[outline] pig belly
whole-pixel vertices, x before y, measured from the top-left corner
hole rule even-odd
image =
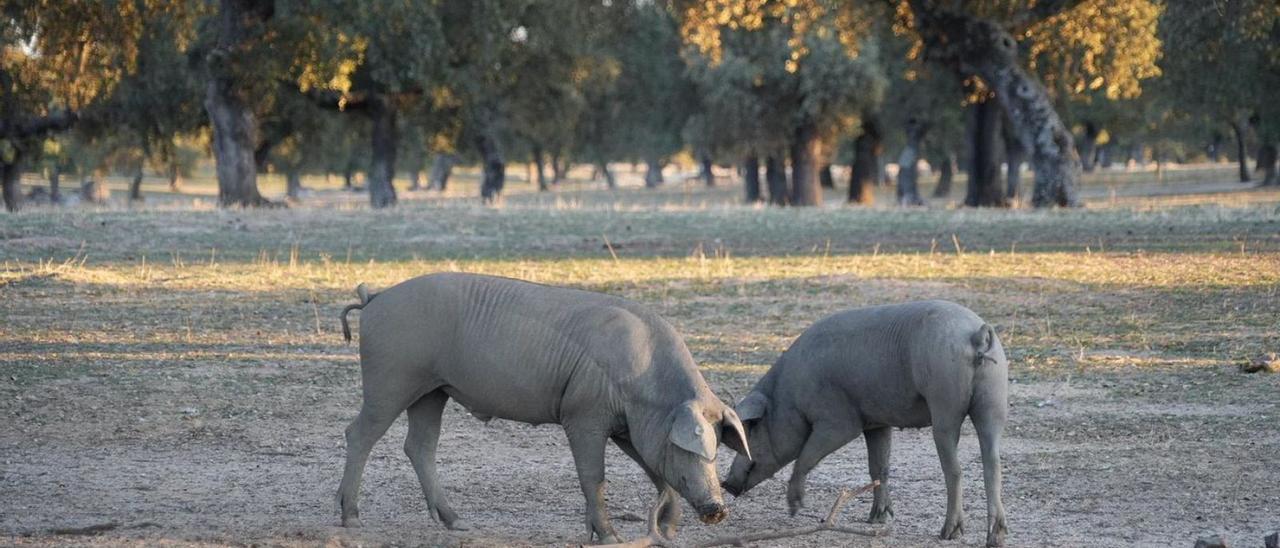
[[[922,397],[908,405],[896,408],[878,409],[864,409],[862,415],[864,431],[885,427],[912,428],[923,428],[931,425],[931,415],[927,404]]]

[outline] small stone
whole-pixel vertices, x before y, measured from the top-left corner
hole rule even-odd
[[[1264,355],[1240,362],[1240,370],[1246,373],[1269,372],[1280,372],[1280,357],[1275,352]]]
[[[1198,539],[1193,548],[1228,548],[1226,541],[1219,535],[1209,535]]]

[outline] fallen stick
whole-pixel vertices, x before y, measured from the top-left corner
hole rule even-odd
[[[839,511],[851,498],[872,490],[880,484],[877,480],[854,490],[842,489],[825,518],[816,525],[779,530],[766,531],[731,537],[720,537],[694,546],[698,548],[709,548],[719,546],[742,546],[750,542],[800,536],[826,531],[873,537],[883,536],[884,531],[860,529],[838,525]],[[606,545],[595,548],[643,548],[668,547],[672,545],[653,531],[652,516],[650,516],[650,535],[626,542]]]
[[[118,522],[112,522],[76,528],[54,528],[46,531],[47,534],[61,536],[92,536],[119,529],[136,529],[158,527],[162,527],[159,523],[148,521],[138,523],[131,525],[124,525]],[[27,534],[23,536],[31,536],[31,534]]]
[[[47,530],[50,535],[70,536],[83,536],[96,535],[120,528],[123,524],[116,522],[97,524],[84,527],[62,528],[54,528]]]
[[[825,518],[816,525],[779,530],[765,531],[738,536],[717,538],[697,545],[698,548],[708,548],[718,546],[741,546],[753,542],[806,535],[826,531],[874,537],[880,536],[884,533],[879,530],[867,530],[841,526],[837,524],[840,509],[850,499],[860,494],[870,491],[879,485],[878,480],[854,490],[842,489]]]

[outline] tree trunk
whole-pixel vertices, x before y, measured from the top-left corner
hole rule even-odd
[[[354,167],[349,163],[345,168],[343,173],[344,185],[344,190],[353,191],[354,186],[353,182],[354,174]]]
[[[290,166],[286,171],[286,177],[287,195],[289,199],[294,200],[300,199],[303,188],[301,181],[300,171],[297,166]]]
[[[240,206],[247,207],[267,206],[271,204],[259,192],[256,179],[257,167],[254,156],[257,129],[255,115],[235,94],[231,87],[234,83],[224,78],[214,78],[208,83],[205,104],[213,128],[212,147],[214,153],[219,190],[219,204],[224,207]]]
[[[1109,169],[1112,165],[1112,158],[1114,147],[1110,142],[1098,148],[1097,159],[1098,167],[1102,169]]]
[[[609,167],[606,161],[602,160],[598,160],[595,166],[595,172],[593,175],[593,180],[602,175],[605,179],[607,188],[611,189],[615,189],[617,188],[615,176]]]
[[[558,149],[551,152],[550,158],[552,173],[552,184],[557,184],[566,179],[566,172],[568,168],[568,162],[566,158],[562,163],[559,150]]]
[[[446,190],[448,182],[455,159],[452,154],[436,153],[433,158],[429,176],[429,182],[430,188],[441,191]]]
[[[1084,134],[1081,141],[1081,146],[1079,151],[1081,159],[1082,172],[1090,172],[1094,171],[1096,143],[1101,129],[1092,121],[1086,121],[1084,125]]]
[[[788,182],[784,162],[775,155],[766,156],[766,181],[769,192],[769,200],[771,204],[781,206],[787,206],[790,200],[790,193],[788,189]]]
[[[214,47],[208,57],[207,64],[211,67],[204,102],[212,128],[212,143],[219,189],[219,204],[224,207],[236,206],[253,207],[274,205],[260,194],[256,181],[257,169],[254,154],[258,139],[257,118],[241,98],[237,83],[229,68],[243,45],[248,26],[258,24],[267,12],[249,0],[220,0]]]
[[[820,186],[826,189],[834,189],[834,181],[832,171],[832,165],[829,163],[823,163],[819,171],[819,178]]]
[[[1005,149],[1006,167],[1006,197],[1011,204],[1019,195],[1021,182],[1022,166],[1025,156],[1025,150],[1007,123],[1002,125],[1001,132]]]
[[[818,178],[817,165],[819,150],[819,142],[817,134],[817,128],[811,124],[802,124],[796,131],[791,149],[792,171],[792,191],[791,204],[798,206],[819,206],[822,202],[822,191]]]
[[[862,132],[854,142],[854,159],[851,169],[848,197],[848,202],[870,205],[874,202],[873,186],[877,184],[879,170],[880,156],[882,152],[881,133],[880,125],[877,117],[870,113],[864,113],[862,121]]]
[[[1000,183],[998,156],[1001,114],[998,102],[994,97],[969,106],[968,126],[970,149],[970,164],[967,190],[964,205],[972,207],[1006,207],[1008,203]]]
[[[394,206],[397,202],[396,191],[393,184],[398,140],[396,124],[397,114],[395,107],[387,98],[380,96],[369,97],[368,114],[372,122],[371,133],[371,156],[368,185],[371,206],[376,209]]]
[[[60,190],[60,183],[61,167],[56,161],[52,166],[49,174],[50,194],[50,199],[51,203],[56,205],[62,203],[62,196]]]
[[[1206,150],[1209,161],[1216,164],[1220,162],[1222,144],[1224,137],[1220,131],[1216,130],[1212,132],[1210,142],[1207,147]]]
[[[178,192],[181,188],[182,184],[181,177],[181,172],[179,167],[176,162],[170,162],[167,167],[168,173],[169,188],[171,192]]]
[[[1278,161],[1280,161],[1280,150],[1275,142],[1260,145],[1257,157],[1257,168],[1263,172],[1263,179],[1259,186],[1273,186],[1280,185],[1280,175],[1278,175]]]
[[[897,202],[901,206],[917,206],[926,204],[919,194],[918,185],[918,161],[920,157],[921,144],[928,129],[928,124],[911,116],[907,121],[904,129],[906,141],[898,159],[899,171],[896,189]]]
[[[663,167],[659,160],[651,158],[646,160],[646,172],[644,178],[646,188],[654,188],[661,185],[665,182],[662,171]]]
[[[946,198],[950,195],[957,162],[956,155],[952,152],[947,152],[938,158],[934,165],[938,166],[939,180],[933,192],[933,197],[938,198]]]
[[[710,156],[704,153],[699,156],[700,166],[701,164],[700,175],[707,187],[711,187],[715,186],[715,178],[713,168],[713,162]]]
[[[410,169],[408,172],[408,176],[410,184],[408,189],[411,191],[417,191],[422,189],[421,178],[421,170],[417,169]]]
[[[21,158],[21,152],[17,151],[15,146],[13,157],[9,163],[0,161],[0,185],[6,210],[10,212],[18,211],[21,207],[22,198],[20,186]]]
[[[495,139],[486,131],[481,131],[475,138],[477,150],[481,157],[482,164],[481,196],[483,204],[494,204],[500,200],[502,191],[505,184],[505,161]]]
[[[1246,148],[1247,126],[1243,120],[1233,120],[1231,125],[1237,144],[1237,152],[1239,167],[1239,174],[1240,182],[1245,183],[1250,182],[1251,178],[1247,163],[1247,152]]]
[[[141,193],[141,186],[143,179],[143,168],[139,166],[134,175],[130,183],[128,199],[132,202],[135,201],[143,201],[143,197]]]
[[[1025,148],[1031,152],[1031,161],[1035,174],[1035,187],[1031,203],[1036,207],[1063,206],[1079,206],[1078,187],[1081,174],[1081,162],[1071,134],[1059,117],[1044,87],[1023,69],[1019,59],[1017,42],[995,22],[938,8],[943,4],[926,0],[909,0],[928,58],[951,63],[963,73],[979,75],[1000,100],[1009,121]]]
[[[549,191],[549,183],[544,170],[544,152],[540,144],[534,144],[532,152],[536,173],[536,177],[539,191]]]
[[[760,168],[758,156],[753,155],[748,155],[743,162],[742,166],[744,185],[746,203],[753,204],[762,201],[760,179]]]

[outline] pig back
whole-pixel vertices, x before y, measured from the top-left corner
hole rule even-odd
[[[476,415],[497,417],[536,424],[562,422],[566,413],[585,410],[600,414],[617,413],[618,390],[609,374],[609,368],[635,350],[645,348],[615,335],[613,344],[600,342],[603,312],[632,304],[612,296],[493,277],[463,274],[439,274],[416,278],[383,292],[366,310],[362,322],[362,360],[366,326],[387,326],[387,335],[377,329],[369,338],[383,336],[392,347],[411,349],[415,358],[402,366],[427,385],[441,388]],[[631,356],[639,362],[644,356]]]
[[[809,405],[834,405],[838,403],[868,428],[879,426],[919,427],[929,425],[928,409],[923,392],[924,386],[951,377],[948,370],[966,367],[972,360],[972,349],[968,347],[969,336],[983,324],[968,308],[945,301],[920,301],[910,303],[850,309],[819,320],[802,334],[778,361],[783,373],[776,380],[783,392],[800,395],[824,394],[820,397],[808,397]]]

